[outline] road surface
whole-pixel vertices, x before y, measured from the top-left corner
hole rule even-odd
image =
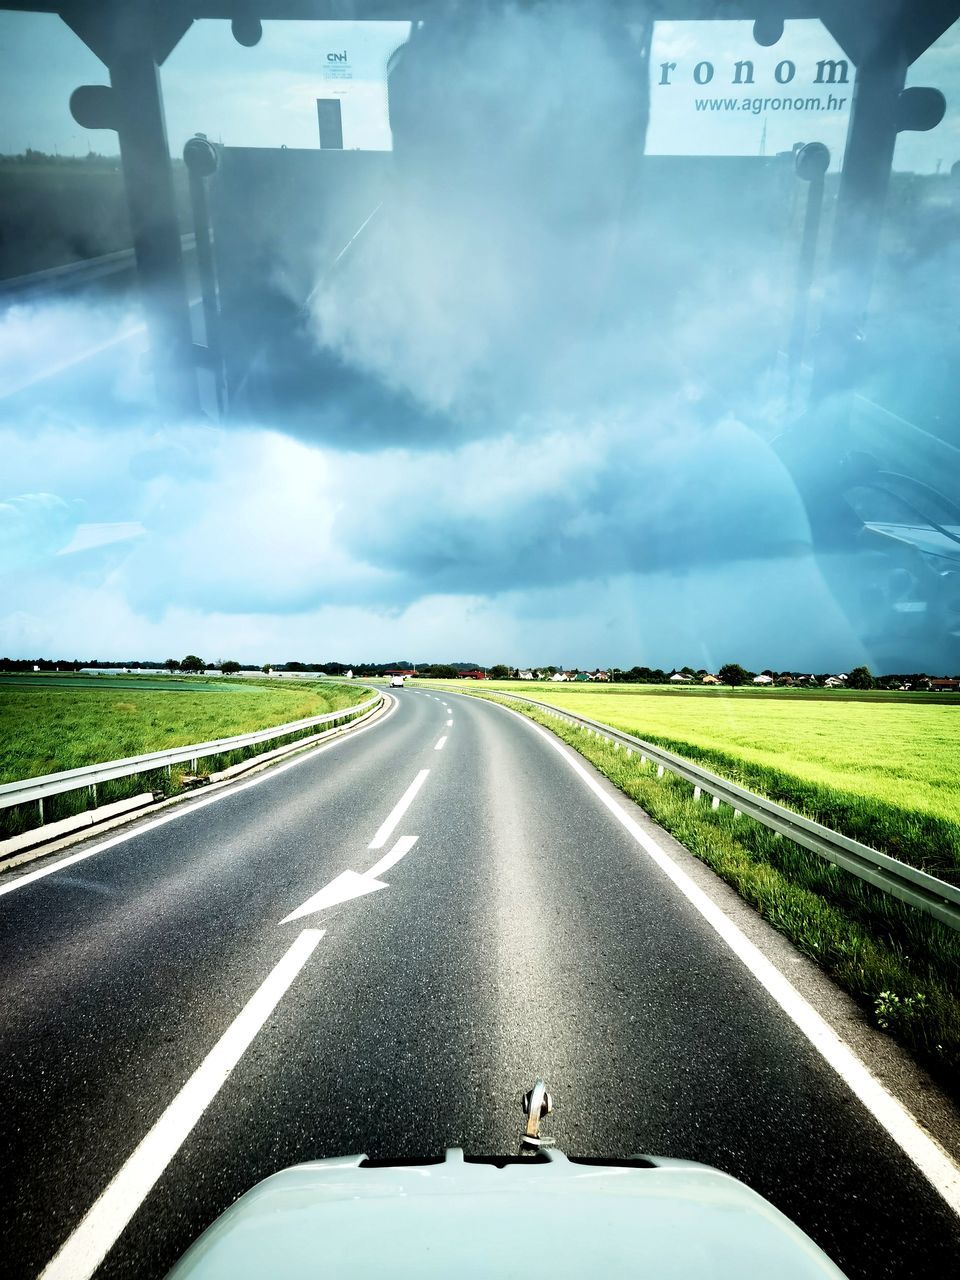
[[[5,1096],[0,1118],[7,1277],[51,1276],[158,1277],[220,1212],[255,1181],[294,1161],[363,1151],[374,1157],[430,1156],[453,1144],[479,1155],[516,1150],[520,1092],[542,1075],[557,1100],[547,1128],[568,1154],[620,1156],[648,1152],[707,1161],[745,1180],[800,1223],[851,1277],[927,1277],[957,1273],[958,1218],[711,926],[536,727],[501,708],[462,696],[405,688],[387,719],[307,759],[140,823],[115,843],[23,884],[0,895],[0,998]]]

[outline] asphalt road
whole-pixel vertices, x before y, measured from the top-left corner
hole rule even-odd
[[[960,1249],[956,1217],[710,926],[530,724],[492,705],[406,688],[385,722],[308,759],[156,825],[141,824],[128,839],[0,897],[0,996],[4,1089],[0,1135],[7,1277],[37,1276],[67,1239],[111,1234],[87,1215],[116,1174],[122,1229],[97,1275],[159,1277],[218,1213],[253,1183],[290,1162],[361,1151],[380,1158],[430,1155],[456,1144],[476,1154],[514,1153],[521,1119],[517,1097],[539,1075],[546,1079],[558,1105],[546,1128],[568,1154],[620,1156],[644,1152],[703,1160],[744,1179],[796,1220],[851,1277],[929,1277],[956,1274]],[[196,1125],[177,1137],[169,1110],[204,1062],[268,977],[297,945],[298,967],[241,1050],[232,1073],[200,1101]],[[417,841],[380,876],[387,887],[280,922],[346,871],[364,875],[404,837]],[[134,1151],[155,1124],[170,1147],[145,1183],[131,1173]],[[377,849],[367,847],[423,770],[420,788]]]

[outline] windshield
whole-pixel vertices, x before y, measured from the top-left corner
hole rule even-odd
[[[960,741],[953,704],[960,695],[960,3],[687,0],[340,4],[287,0],[161,4],[0,5],[0,584],[0,904],[62,896],[9,922],[11,1020],[19,1094],[10,1139],[31,1133],[31,1180],[16,1196],[22,1276],[41,1273],[283,955],[298,944],[306,975],[238,1061],[238,1083],[179,1140],[86,1271],[71,1257],[49,1274],[163,1274],[194,1236],[256,1179],[299,1160],[355,1153],[410,1158],[461,1145],[489,1155],[509,1144],[515,1096],[541,1076],[560,1099],[564,1148],[590,1158],[651,1152],[715,1164],[772,1199],[850,1276],[929,1274],[949,1266],[957,1208],[922,1161],[906,1156],[811,1032],[763,982],[723,969],[745,953],[695,901],[703,875],[752,940],[750,917],[811,966],[801,993],[832,1028],[849,1014],[933,1080],[952,1119],[960,1054]],[[54,866],[37,832],[53,823],[148,822],[158,809],[186,834],[102,881],[98,857],[2,896],[11,877]],[[676,882],[642,841],[647,825],[692,878],[690,895],[658,912]],[[30,1192],[65,1168],[76,1205]],[[861,1203],[851,1208],[875,1141],[884,1146]],[[402,916],[391,884],[423,874]],[[237,780],[258,751],[272,781]],[[838,993],[831,1020],[816,1001],[821,980]],[[230,796],[201,810],[195,792],[213,786]],[[636,830],[602,807],[615,790]],[[772,812],[797,812],[825,838]]]

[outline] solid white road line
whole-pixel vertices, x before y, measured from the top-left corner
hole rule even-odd
[[[947,1152],[920,1125],[916,1118],[873,1076],[863,1062],[769,960],[602,786],[558,739],[530,719],[501,704],[493,704],[524,721],[554,749],[711,926],[803,1034],[955,1212],[960,1215],[960,1169]]]
[[[417,794],[429,774],[429,769],[423,769],[417,775],[383,823],[368,846],[368,849],[378,849],[384,846]]]
[[[371,868],[364,874],[369,877],[374,878],[383,874],[411,851],[417,841],[418,836],[403,836],[396,843],[390,851],[385,855]]]
[[[40,1280],[89,1280],[189,1135],[263,1025],[309,959],[324,934],[324,930],[306,930],[301,933],[119,1171],[41,1274]]]
[[[447,735],[442,735],[439,739],[435,745],[434,749],[438,751],[443,749],[447,741]]]
[[[175,820],[193,813],[200,809],[251,788],[312,760],[317,756],[383,724],[399,707],[399,701],[393,697],[391,708],[380,718],[326,744],[321,745],[286,763],[274,766],[252,779],[227,787],[211,796],[173,809],[166,813],[98,844],[7,882],[0,883],[0,897],[22,888],[29,884]]]

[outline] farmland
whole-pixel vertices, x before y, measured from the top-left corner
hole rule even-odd
[[[566,685],[513,682],[483,684],[482,689],[517,692],[603,722],[656,743],[897,856],[932,868],[960,867],[960,702],[925,702],[898,694],[821,696],[716,691],[664,690],[662,686]]]
[[[142,686],[137,677],[78,679],[65,677],[55,683],[15,677],[0,679],[0,783],[90,764],[242,733],[318,715],[363,700],[368,691],[359,687],[312,681],[203,681],[142,679]]]

